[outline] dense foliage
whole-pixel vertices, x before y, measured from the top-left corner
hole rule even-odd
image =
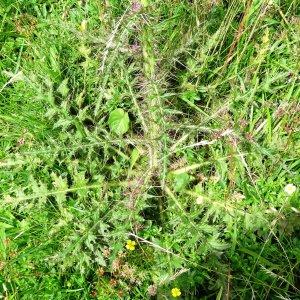
[[[167,299],[300,299],[300,202],[299,198],[300,168],[300,59],[300,3],[296,0],[235,0],[231,1],[193,0],[121,0],[16,0],[0,0],[0,298],[5,299]]]

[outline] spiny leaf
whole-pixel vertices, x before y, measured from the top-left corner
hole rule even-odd
[[[69,92],[68,83],[68,78],[67,78],[63,80],[58,88],[58,92],[64,97],[66,97],[67,96]]]

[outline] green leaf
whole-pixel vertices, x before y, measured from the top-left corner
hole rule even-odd
[[[182,174],[175,175],[174,182],[174,188],[176,192],[182,191],[187,185],[189,182],[189,175],[186,173],[180,173]]]
[[[223,286],[221,286],[221,287],[216,298],[216,300],[221,300],[223,292]]]
[[[95,260],[100,266],[104,266],[104,267],[106,266],[106,262],[102,254],[99,250],[95,250],[97,251],[94,251],[95,256]]]
[[[199,99],[199,97],[197,93],[198,92],[192,91],[186,91],[183,93],[182,94],[180,98],[186,102],[189,102],[193,104],[194,106],[195,101]]]
[[[256,253],[253,251],[243,247],[242,247],[238,249],[240,251],[247,254],[252,256],[259,261],[259,263],[265,266],[268,266],[276,269],[280,267],[279,266],[275,264],[274,264],[268,260],[261,256],[261,254]]]
[[[210,245],[214,250],[221,251],[225,250],[229,248],[229,245],[225,243],[224,243],[217,239],[217,237],[213,237],[215,236],[211,237],[207,242],[209,246]]]
[[[143,7],[147,7],[149,4],[148,0],[141,0],[140,3],[141,3]]]
[[[68,78],[67,78],[63,80],[58,88],[57,92],[58,91],[63,97],[66,97],[67,96],[69,92],[68,83]]]
[[[1,225],[0,230],[0,257],[1,259],[5,259],[6,258],[5,245],[6,236],[5,231],[5,227],[2,227]]]
[[[132,151],[130,159],[130,169],[132,169],[135,164],[136,163],[140,156],[140,154],[137,148],[134,148]]]
[[[128,131],[129,127],[129,121],[130,123],[129,117],[127,112],[120,108],[118,108],[111,112],[109,118],[108,123],[111,131],[119,135],[123,135],[124,134]]]

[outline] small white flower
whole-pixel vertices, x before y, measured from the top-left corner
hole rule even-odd
[[[287,184],[284,189],[284,190],[288,195],[292,195],[296,190],[296,186],[292,184]]]
[[[200,195],[201,196],[198,196],[196,200],[196,204],[200,205],[203,204],[204,200],[204,197]]]

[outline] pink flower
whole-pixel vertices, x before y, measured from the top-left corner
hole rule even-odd
[[[135,12],[139,12],[141,9],[142,8],[141,3],[140,3],[137,1],[133,1],[131,8],[132,11]]]
[[[130,45],[130,49],[133,53],[137,53],[140,49],[141,48],[139,44],[136,42],[134,44]]]

